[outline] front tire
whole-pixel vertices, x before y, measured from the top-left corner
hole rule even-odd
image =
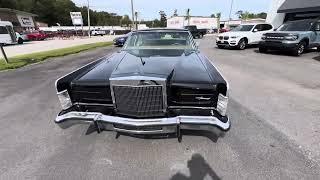
[[[22,38],[19,38],[18,40],[18,44],[23,44],[23,42],[24,42]]]
[[[296,56],[301,56],[305,51],[307,44],[307,43],[303,41],[304,42],[300,42],[297,47],[293,50],[293,55]]]
[[[238,49],[243,50],[245,50],[247,46],[247,41],[245,39],[241,39],[238,44]]]

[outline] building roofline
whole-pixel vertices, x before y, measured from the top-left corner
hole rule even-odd
[[[28,15],[34,17],[38,16],[38,15],[31,13],[17,10],[8,8],[0,8],[0,12],[12,12],[17,14]]]

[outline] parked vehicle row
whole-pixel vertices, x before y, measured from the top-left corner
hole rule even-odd
[[[305,20],[290,21],[285,23],[277,29],[273,29],[273,25],[265,23],[251,24],[244,24],[237,27],[230,31],[231,32],[222,33],[217,37],[216,42],[218,48],[235,48],[243,50],[249,45],[255,44],[259,46],[259,51],[262,53],[266,53],[270,50],[279,50],[292,52],[291,53],[296,56],[299,56],[304,53],[307,49],[316,48],[320,51],[320,19],[309,19]]]

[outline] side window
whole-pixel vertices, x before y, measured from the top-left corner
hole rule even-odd
[[[264,24],[263,26],[263,30],[261,31],[265,31],[273,29],[273,27],[269,24]]]
[[[258,29],[256,30],[261,31],[263,30],[263,25],[259,24],[257,25],[256,25],[254,29]]]
[[[0,34],[9,34],[6,27],[0,26]]]
[[[316,31],[320,31],[320,21],[319,21],[315,23],[314,30]]]

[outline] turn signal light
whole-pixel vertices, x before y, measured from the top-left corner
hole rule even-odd
[[[59,100],[63,110],[65,110],[71,107],[72,105],[71,99],[69,95],[67,90],[64,90],[64,91],[57,93]]]
[[[228,101],[228,97],[221,94],[220,93],[218,97],[217,110],[220,114],[220,115],[225,116],[226,116]]]

